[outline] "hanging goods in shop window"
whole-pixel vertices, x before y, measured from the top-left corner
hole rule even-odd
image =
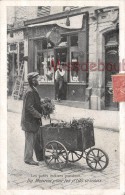
[[[61,36],[59,30],[55,27],[53,28],[52,29],[52,30],[47,33],[46,36],[46,37],[50,43],[53,43],[54,45],[58,45],[61,40]]]

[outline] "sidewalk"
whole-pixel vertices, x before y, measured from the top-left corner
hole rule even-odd
[[[54,114],[51,115],[51,118],[54,119],[63,120],[68,122],[74,118],[80,118],[84,117],[85,118],[89,117],[94,119],[94,126],[97,128],[107,129],[115,131],[119,131],[119,112],[117,111],[99,110],[92,110],[80,108],[77,108],[60,105],[56,105],[56,109]],[[11,98],[9,98],[8,101],[8,111],[17,113],[21,113],[22,109],[22,100],[15,100]]]

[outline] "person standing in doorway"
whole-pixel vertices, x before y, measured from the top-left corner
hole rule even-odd
[[[64,78],[65,71],[62,69],[62,65],[58,65],[57,68],[56,72],[55,73],[55,77],[56,91],[56,98],[59,102],[62,98],[63,100],[63,92]]]
[[[40,97],[36,88],[38,84],[39,74],[36,72],[32,72],[28,74],[28,81],[29,85],[25,92],[23,101],[23,105],[21,122],[22,130],[26,131],[25,132],[25,142],[24,161],[25,163],[31,165],[39,165],[39,163],[34,161],[33,158],[33,150],[34,150],[36,155],[36,159],[39,161],[43,160],[43,151],[40,146],[40,142],[39,129],[42,124],[41,117],[42,119],[42,109],[40,101]]]

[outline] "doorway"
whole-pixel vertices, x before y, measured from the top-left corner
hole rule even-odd
[[[55,50],[55,62],[56,68],[55,66],[55,71],[57,71],[57,66],[60,66],[60,64],[63,72],[64,72],[63,75],[63,81],[61,89],[61,96],[60,94],[61,100],[66,100],[67,98],[67,89],[68,73],[67,69],[68,61],[68,56],[67,47],[56,47]],[[56,97],[58,97],[59,89],[58,90],[59,86],[59,84],[57,81],[55,84],[55,99],[59,99]]]
[[[118,110],[118,103],[114,102],[113,101],[113,97],[112,80],[112,75],[117,74],[119,71],[119,59],[118,42],[118,31],[113,31],[109,33],[105,36],[105,68],[105,108],[109,110]]]

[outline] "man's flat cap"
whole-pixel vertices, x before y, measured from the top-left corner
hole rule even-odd
[[[32,72],[28,74],[27,77],[29,79],[31,79],[39,75],[39,73],[37,72]]]

